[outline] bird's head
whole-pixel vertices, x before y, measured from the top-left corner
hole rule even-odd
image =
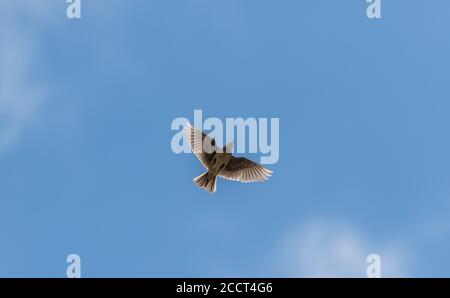
[[[233,153],[233,142],[228,143],[224,148],[223,146],[223,152],[230,154]]]

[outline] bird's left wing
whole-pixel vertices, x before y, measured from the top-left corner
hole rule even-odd
[[[219,177],[220,176],[226,179],[239,181],[244,182],[254,182],[265,181],[271,176],[273,172],[254,162],[248,159],[241,157],[232,157],[232,158],[225,168],[219,173]]]
[[[190,124],[186,124],[184,130],[184,134],[190,145],[192,149],[192,151],[198,158],[206,168],[208,168],[215,153],[218,149],[215,145],[215,140],[205,134],[201,131],[193,127]]]

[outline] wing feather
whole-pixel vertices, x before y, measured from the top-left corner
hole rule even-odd
[[[216,151],[219,148],[215,146],[215,141],[210,137],[201,131],[193,127],[189,124],[186,124],[184,128],[184,135],[191,147],[192,151],[206,168],[209,168],[211,161],[214,156]]]
[[[233,157],[228,164],[218,175],[226,179],[239,181],[244,182],[255,182],[264,181],[268,179],[272,175],[272,171],[265,168],[263,166],[243,157]]]

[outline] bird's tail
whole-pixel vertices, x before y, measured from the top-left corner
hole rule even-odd
[[[203,188],[207,191],[212,193],[216,192],[216,183],[217,177],[214,175],[208,172],[206,172],[201,175],[195,178],[194,181],[199,187]]]

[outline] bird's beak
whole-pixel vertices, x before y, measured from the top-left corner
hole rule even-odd
[[[234,148],[233,144],[234,146],[233,142],[230,142],[230,143],[226,145],[225,150],[226,153],[233,153],[233,148]]]

